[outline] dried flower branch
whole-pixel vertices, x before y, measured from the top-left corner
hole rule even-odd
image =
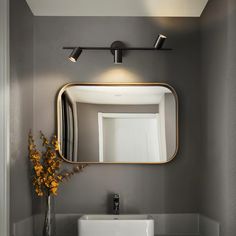
[[[63,161],[60,157],[58,152],[59,148],[59,144],[56,136],[54,135],[49,141],[41,131],[40,133],[40,138],[42,141],[42,145],[45,150],[40,152],[37,148],[33,137],[31,131],[30,132],[28,138],[29,157],[31,161],[33,168],[34,176],[33,174],[32,180],[35,191],[38,196],[51,195],[57,195],[58,185],[65,180],[67,180],[72,177],[75,173],[79,173],[87,166],[86,164],[82,165],[78,165],[70,171],[66,170],[60,170]]]

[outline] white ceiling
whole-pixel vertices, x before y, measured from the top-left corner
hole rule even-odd
[[[149,16],[158,17],[156,16],[169,17],[199,17],[207,4],[208,0],[26,0],[34,15],[39,16]]]
[[[139,86],[135,87],[119,86],[73,86],[66,89],[67,93],[73,102],[74,101],[83,103],[98,104],[109,104],[132,105],[159,104],[162,98],[165,93],[172,93],[169,89],[164,87],[150,86]]]

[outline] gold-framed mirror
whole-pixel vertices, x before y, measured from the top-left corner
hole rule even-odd
[[[167,84],[163,83],[70,83],[62,87],[57,96],[57,133],[60,149],[59,151],[62,158],[66,161],[72,163],[83,163],[92,164],[96,163],[141,164],[161,164],[170,162],[176,156],[179,144],[178,111],[178,97],[174,88]]]

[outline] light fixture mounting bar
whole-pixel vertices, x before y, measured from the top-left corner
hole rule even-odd
[[[162,35],[159,34],[157,38],[153,47],[128,47],[121,41],[114,41],[111,45],[110,47],[81,47],[77,46],[71,47],[63,47],[64,50],[72,50],[72,51],[69,57],[69,60],[76,63],[83,50],[105,50],[110,51],[114,58],[114,63],[117,64],[122,64],[122,59],[125,55],[127,51],[170,51],[173,49],[169,48],[163,48],[164,43],[167,38],[166,36]]]
[[[143,50],[158,51],[170,51],[174,49],[168,48],[161,48],[159,49],[151,47],[125,47],[123,48],[119,48],[119,50],[127,50],[127,51],[131,50],[135,50],[139,51]],[[79,47],[80,49],[85,50],[114,50],[114,48],[110,47]],[[73,47],[63,47],[64,50],[72,50],[76,48],[79,48],[75,46]]]

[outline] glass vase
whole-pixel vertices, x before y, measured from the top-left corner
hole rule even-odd
[[[54,197],[49,194],[49,195],[46,196],[46,209],[44,222],[43,235],[44,236],[55,236],[56,234],[56,224],[55,219],[54,202]]]

